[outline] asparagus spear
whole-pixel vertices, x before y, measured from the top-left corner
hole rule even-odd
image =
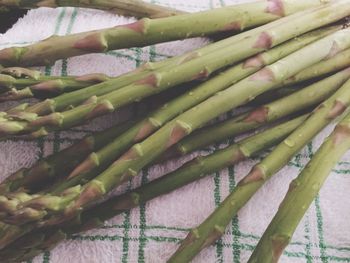
[[[24,168],[13,174],[0,184],[0,194],[17,191],[20,189],[26,192],[31,192],[39,190],[49,182],[52,180],[57,181],[60,177],[64,177],[68,173],[93,151],[98,149],[109,143],[111,139],[127,130],[132,124],[132,122],[127,122],[113,127],[106,130],[86,137],[82,140],[75,144],[58,153],[41,160],[30,168]]]
[[[201,250],[210,245],[223,235],[226,227],[239,209],[243,207],[260,187],[271,177],[288,163],[294,155],[298,153],[308,142],[333,120],[343,113],[350,106],[350,80],[348,80],[340,89],[318,107],[309,118],[280,144],[271,153],[252,169],[250,173],[245,178],[240,181],[235,189],[223,202],[202,224],[191,231],[173,256],[167,262],[188,262],[196,256]]]
[[[284,86],[280,89],[270,91],[259,96],[247,105],[249,106],[257,106],[262,105],[289,95],[307,86],[313,82],[321,77],[329,75],[331,73],[339,71],[344,69],[350,65],[350,48],[333,57],[324,61],[318,63],[300,72],[293,77],[288,80],[284,82]]]
[[[294,85],[288,86],[284,86],[283,88],[275,90],[270,91],[258,96],[254,100],[247,104],[247,106],[256,107],[269,103],[290,95],[308,86],[306,83],[300,83]]]
[[[350,149],[350,115],[347,115],[336,127],[334,131],[321,147],[299,176],[290,184],[289,190],[279,208],[277,213],[262,237],[248,262],[278,262],[279,258],[282,254],[284,249],[289,243],[299,223],[329,175],[332,169],[346,152]]]
[[[13,134],[25,134],[40,129],[40,134],[46,134],[50,131],[64,129],[80,123],[87,120],[113,111],[118,107],[125,105],[135,100],[139,100],[145,97],[188,81],[210,75],[212,72],[229,65],[248,56],[253,55],[263,50],[274,46],[291,38],[291,37],[336,20],[349,13],[347,0],[333,2],[323,7],[310,10],[293,15],[259,28],[258,33],[254,29],[250,37],[246,37],[239,41],[222,49],[194,59],[175,67],[161,69],[155,72],[150,74],[143,79],[121,89],[102,96],[97,98],[96,102],[87,104],[62,113],[56,113],[40,118],[31,117],[34,119],[28,124],[27,122],[15,121],[4,122],[0,124],[0,130],[4,135]],[[291,28],[287,31],[283,22],[294,21],[288,24]],[[320,20],[319,12],[325,14]],[[238,49],[242,52],[233,52]],[[304,21],[308,21],[312,19],[310,23]]]
[[[66,36],[54,37],[29,46],[9,48],[0,51],[0,64],[5,65],[19,65],[26,66],[52,64],[56,60],[85,54],[125,48],[146,46],[157,43],[193,37],[203,36],[224,31],[241,30],[245,28],[264,24],[277,19],[281,17],[304,9],[310,7],[319,6],[322,4],[317,0],[310,0],[306,1],[299,1],[291,3],[288,1],[264,1],[228,7],[192,14],[187,14],[165,18],[153,19],[146,18],[134,23],[111,28],[75,34]]]
[[[54,97],[64,93],[82,89],[97,83],[103,82],[108,80],[110,78],[102,74],[90,74],[85,76],[75,77],[54,77],[46,78],[50,80],[42,81],[29,81],[26,79],[17,79],[13,82],[21,84],[19,85],[13,84],[12,88],[8,89],[6,86],[7,91],[0,93],[0,102],[26,99],[27,98],[36,98],[40,99]],[[37,84],[25,86],[19,86],[26,82],[37,82]],[[0,74],[0,78],[4,79],[9,80],[9,76],[1,76]]]
[[[225,121],[220,124],[216,124],[211,127],[204,128],[185,138],[170,149],[162,158],[167,159],[181,156],[215,143],[234,136],[239,132],[245,131],[256,128],[262,123],[272,121],[291,113],[316,104],[320,102],[327,97],[329,93],[340,87],[341,83],[335,80],[339,78],[344,81],[348,74],[349,70],[345,69],[340,73],[318,82],[308,87],[293,93],[289,97],[284,97],[274,102],[268,104],[255,111],[240,116],[231,120]],[[316,64],[300,72],[293,77],[284,82],[284,85],[289,85],[331,73],[340,69],[350,66],[350,48],[332,58]],[[208,138],[207,133],[216,135]],[[287,108],[285,105],[292,106]]]
[[[41,7],[47,7],[51,8],[68,6],[69,7],[81,7],[86,8],[99,9],[109,11],[120,15],[133,16],[140,18],[145,17],[156,18],[172,16],[181,14],[185,13],[185,12],[146,2],[138,0],[98,0],[90,1],[68,0],[58,0],[50,1],[34,0],[36,1],[28,0],[0,0],[0,8],[12,8],[31,9]]]
[[[100,226],[104,221],[146,202],[175,190],[223,168],[237,163],[256,154],[261,151],[270,147],[280,142],[302,123],[308,116],[302,116],[269,129],[259,134],[250,137],[239,142],[225,149],[218,151],[207,157],[199,157],[186,164],[175,171],[170,173],[132,191],[111,199],[101,204],[82,213],[79,219],[68,222],[63,227],[57,228],[46,229],[39,232],[27,234],[7,248],[0,252],[0,257],[4,260],[16,259],[17,261],[28,259],[33,256],[33,251],[37,254],[45,250],[53,248],[51,247],[64,239],[66,235],[70,235]],[[52,242],[52,236],[57,236],[60,232],[65,234]],[[38,239],[38,243],[33,241]]]
[[[101,82],[108,80],[107,76],[103,74],[90,74],[82,76],[71,76],[67,77],[49,76],[43,76],[40,72],[22,68],[6,68],[1,71],[0,78],[0,101],[5,101],[7,96],[14,95],[14,90],[28,98],[42,94],[50,94],[54,95],[79,89]]]
[[[236,82],[254,73],[264,66],[270,64],[312,42],[334,31],[336,28],[330,27],[330,28],[318,30],[308,33],[296,40],[292,40],[279,46],[250,59],[231,68],[202,84],[188,93],[168,103],[158,110],[152,113],[145,119],[136,124],[125,133],[117,137],[110,143],[97,152],[94,152],[71,173],[70,180],[64,182],[51,193],[56,195],[69,187],[79,184],[82,180],[87,181],[93,178],[105,169],[126,150],[136,142],[143,140],[170,120],[182,112],[196,105],[219,91],[224,89]]]
[[[52,196],[48,195],[33,199],[24,204],[11,216],[4,219],[5,223],[20,224],[28,223],[34,227],[56,224],[66,220],[80,211],[93,201],[97,200],[130,178],[137,175],[138,171],[156,159],[168,148],[193,131],[219,115],[252,99],[256,96],[277,86],[286,79],[305,68],[331,55],[335,43],[340,50],[350,45],[349,29],[344,29],[311,44],[267,67],[221,92],[175,118],[141,143],[136,144],[116,161],[107,169],[93,180],[81,187],[69,188],[59,196]]]

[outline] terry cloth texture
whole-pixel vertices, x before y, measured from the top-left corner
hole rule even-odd
[[[62,243],[55,249],[35,258],[32,262],[59,263],[71,262],[78,263],[142,262],[153,263],[164,262],[176,249],[189,230],[204,220],[234,188],[236,184],[259,159],[253,159],[223,170],[165,196],[156,199],[106,222],[104,227],[74,236]],[[350,262],[350,155],[348,154],[337,166],[305,216],[281,259],[282,263],[311,263]],[[227,229],[225,236],[213,246],[203,251],[193,262],[246,262],[260,237],[275,213],[291,182],[310,159],[332,127],[329,127],[293,159],[288,166],[266,184],[240,212]],[[41,40],[54,34],[63,35],[122,24],[133,21],[133,19],[120,17],[101,11],[73,8],[62,8],[52,9],[42,8],[30,12],[5,34],[0,36],[0,48],[16,45],[22,45]],[[39,68],[48,75],[78,75],[96,72],[100,72],[115,76],[131,70],[145,62],[159,60],[191,50],[207,43],[202,39],[193,39],[141,48],[113,51],[103,54],[87,55],[60,61],[51,67]],[[31,142],[14,140],[0,142],[0,175],[2,179],[24,166],[28,167],[40,158],[61,150],[85,135],[95,130],[106,128],[134,114],[135,109],[129,108],[120,112],[94,120],[90,124],[62,132],[55,132],[46,138]],[[162,0],[157,3],[184,10],[197,11],[236,3],[239,1],[227,0]],[[119,189],[119,193],[148,182],[168,171],[180,165],[181,160],[142,171],[141,175]],[[222,146],[218,145],[206,149],[203,153],[209,153]],[[0,111],[9,108],[9,103],[1,106]]]

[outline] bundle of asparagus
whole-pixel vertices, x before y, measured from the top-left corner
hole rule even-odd
[[[18,262],[29,259],[53,247],[69,235],[100,226],[106,220],[159,196],[163,195],[215,172],[275,147],[238,185],[219,207],[201,225],[191,231],[168,262],[189,262],[203,249],[212,244],[223,235],[226,227],[238,210],[243,207],[261,186],[280,169],[324,128],[350,107],[350,30],[342,20],[350,15],[350,0],[335,0],[327,3],[311,1],[265,1],[235,6],[194,14],[188,14],[153,20],[141,20],[134,24],[101,31],[52,38],[24,48],[11,48],[0,51],[0,64],[15,66],[47,64],[61,58],[119,48],[147,45],[171,40],[212,34],[222,31],[252,29],[208,45],[195,51],[155,63],[148,63],[133,71],[113,78],[98,74],[83,76],[49,77],[27,68],[4,68],[0,76],[0,100],[16,100],[33,97],[46,100],[30,105],[25,103],[0,114],[0,133],[3,138],[15,136],[43,137],[54,131],[64,130],[132,103],[162,92],[168,93],[188,83],[195,83],[185,93],[177,96],[145,116],[88,136],[64,150],[39,161],[30,168],[21,169],[0,183],[0,248],[0,257],[7,262]],[[296,181],[292,183],[291,190],[251,258],[251,262],[276,262],[300,220],[332,168],[350,146],[348,138],[348,116],[336,129],[334,133]],[[104,201],[107,194],[138,174],[145,167],[200,150],[208,146],[259,129],[258,133],[206,156],[200,156],[171,172],[145,185]],[[246,104],[255,106],[232,119],[209,125],[207,124],[220,115]],[[0,4],[30,8],[39,5],[31,1],[4,1]],[[328,153],[333,157],[321,167],[316,166]],[[81,5],[57,1],[56,5]],[[294,213],[292,224],[284,219]],[[300,193],[307,193],[307,199],[300,199]],[[302,205],[292,209],[292,201]],[[322,172],[322,178],[314,177]],[[198,25],[189,29],[188,25]]]

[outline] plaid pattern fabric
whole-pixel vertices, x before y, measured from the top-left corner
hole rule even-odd
[[[98,262],[102,263],[113,262],[164,262],[176,249],[179,243],[186,235],[190,228],[196,226],[206,218],[234,188],[236,184],[259,158],[223,170],[163,197],[159,198],[108,221],[104,227],[71,237],[55,249],[37,257],[32,262],[54,263],[63,262]],[[283,255],[281,262],[310,263],[350,262],[350,199],[348,195],[350,184],[350,162],[350,154],[337,166],[305,216],[293,238],[292,242]],[[224,237],[213,246],[203,251],[193,262],[246,262],[263,232],[275,213],[288,187],[289,183],[300,171],[310,159],[324,138],[332,130],[329,128],[320,135],[289,163],[280,173],[267,183],[230,224]],[[43,69],[47,75],[56,75],[79,74],[100,71],[112,75],[116,75],[130,70],[147,61],[160,60],[189,50],[203,44],[203,40],[187,40],[178,45],[168,44],[118,51],[111,51],[104,55],[96,54],[57,62],[54,66]],[[0,176],[5,177],[23,166],[29,166],[37,159],[60,150],[87,134],[97,129],[105,128],[137,113],[137,109],[130,107],[120,112],[100,118],[87,125],[62,132],[55,132],[46,138],[31,142],[12,140],[0,143]],[[105,16],[112,20],[113,15],[95,11],[72,8],[61,8],[53,10],[32,10],[28,16],[34,23],[28,26],[39,30],[52,30],[47,35],[56,34],[62,35],[90,29],[95,22],[98,27],[103,27],[101,17]],[[202,10],[239,2],[232,0],[197,0],[193,1],[177,0],[163,0],[157,2],[177,8],[192,11]],[[139,177],[118,189],[118,193],[137,187],[180,165],[181,161],[144,170]],[[24,31],[22,37],[16,36],[16,30],[22,30],[16,25],[9,33],[0,38],[0,48],[16,44],[28,44],[22,39],[33,39]],[[216,145],[203,151],[209,153],[224,145]],[[9,107],[11,103],[0,106],[0,110]],[[41,18],[44,13],[47,21],[43,24]],[[85,24],[87,20],[91,20],[89,25]]]

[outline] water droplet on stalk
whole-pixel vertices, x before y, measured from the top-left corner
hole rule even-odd
[[[295,145],[295,141],[294,141],[290,139],[286,139],[285,141],[284,139],[284,142],[287,146],[292,147],[296,146]]]

